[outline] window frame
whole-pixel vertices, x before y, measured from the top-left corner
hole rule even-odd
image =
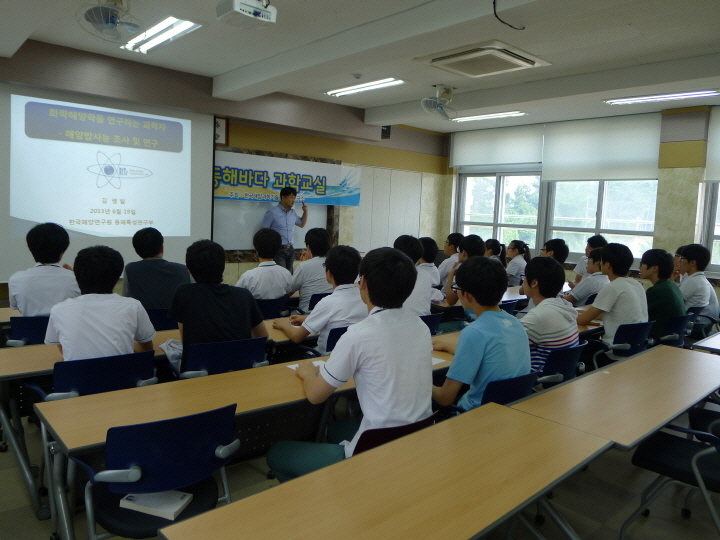
[[[705,182],[701,185],[704,191],[702,195],[704,200],[703,216],[700,237],[701,235],[700,243],[706,247],[712,254],[713,250],[713,245],[715,241],[720,241],[720,234],[715,234],[715,218],[717,214],[719,200],[720,200],[720,182]],[[706,272],[715,273],[720,273],[720,262],[715,263],[711,262],[706,269]]]

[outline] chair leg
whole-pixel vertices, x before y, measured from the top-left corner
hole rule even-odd
[[[94,513],[94,509],[92,497],[92,484],[89,480],[85,487],[85,504],[87,521],[88,533],[88,540],[96,540],[97,536]]]
[[[664,488],[671,483],[677,482],[671,479],[668,479],[662,475],[659,475],[644,491],[641,497],[641,501],[639,506],[623,524],[620,531],[619,540],[623,540],[625,536],[628,527],[634,522],[637,517],[641,515],[652,502],[654,500],[658,497]]]
[[[223,502],[229,504],[232,502],[231,495],[229,488],[229,484],[227,478],[225,467],[220,468],[221,482],[223,489],[223,496],[218,499],[218,502]]]
[[[691,462],[691,466],[697,482],[700,491],[705,501],[714,523],[720,535],[720,518],[719,518],[713,503],[698,468],[697,463],[698,459],[706,455],[715,454],[717,451],[713,446],[695,454]]]
[[[681,510],[682,517],[690,519],[691,515],[691,511],[690,506],[691,500],[696,493],[698,492],[698,488],[692,487],[688,491],[685,499],[684,506]]]
[[[74,460],[68,460],[68,463],[66,471],[66,485],[68,486],[69,492],[68,504],[71,515],[75,515],[77,499],[77,490],[76,481],[77,465]]]

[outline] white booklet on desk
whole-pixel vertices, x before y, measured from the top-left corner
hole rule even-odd
[[[171,520],[175,520],[180,513],[186,508],[193,498],[193,494],[181,492],[176,490],[163,491],[165,492],[134,494],[128,494],[120,500],[120,507],[141,512],[166,519]]]
[[[323,360],[314,360],[313,363],[314,365],[319,367],[325,363],[325,361]],[[299,364],[291,364],[287,366],[288,368],[293,370],[297,370]]]

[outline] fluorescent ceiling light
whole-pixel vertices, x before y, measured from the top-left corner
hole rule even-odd
[[[495,113],[491,114],[462,117],[452,119],[453,122],[458,122],[495,119],[513,117],[517,117],[526,115],[527,113],[520,111],[508,111],[510,112]]]
[[[641,96],[604,100],[605,103],[612,105],[619,105],[641,103],[655,102],[677,100],[705,97],[711,97],[720,95],[720,93],[716,90],[705,90],[701,91],[696,91],[653,95]]]
[[[403,84],[404,80],[399,80],[392,78],[387,78],[385,79],[379,80],[366,83],[349,87],[342,88],[326,92],[327,95],[336,97],[372,90]]]
[[[202,26],[191,22],[178,19],[172,17],[168,17],[139,36],[133,39],[120,48],[132,51],[146,54],[148,50],[165,42],[176,39],[193,31]]]

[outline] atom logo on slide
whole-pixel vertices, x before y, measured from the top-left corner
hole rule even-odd
[[[122,179],[132,179],[150,177],[153,173],[149,170],[139,166],[123,164],[120,152],[108,157],[104,152],[98,151],[96,155],[97,163],[86,168],[92,174],[96,175],[96,186],[101,189],[109,184],[116,189],[122,188]]]

